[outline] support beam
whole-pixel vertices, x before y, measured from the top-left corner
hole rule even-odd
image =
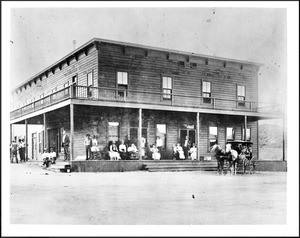
[[[26,118],[25,120],[25,161],[27,161],[29,157],[28,156],[28,143],[29,145],[28,140],[28,122]]]
[[[74,161],[74,104],[71,103],[70,106],[70,146],[71,144],[69,153],[70,157],[70,164],[73,159]]]
[[[139,121],[138,132],[138,148],[140,153],[139,154],[139,160],[142,160],[141,149],[142,149],[141,146],[142,130],[142,110],[143,109],[139,108],[139,118],[138,123]]]
[[[282,140],[283,144],[283,161],[287,160],[286,159],[285,156],[286,158],[285,152],[286,154],[285,147],[286,142],[285,137],[285,128],[286,130],[285,125],[285,116],[284,114],[282,118],[283,124],[283,142]]]
[[[244,139],[243,137],[244,141],[246,141],[247,135],[246,137],[247,125],[247,117],[245,114],[244,119]]]
[[[200,162],[200,123],[199,112],[197,112],[196,115],[197,118],[196,119],[197,123],[196,121],[197,125],[196,123],[196,131],[197,143],[196,141],[197,145],[197,158]]]
[[[10,124],[10,143],[11,143],[13,138],[12,137],[12,131],[13,127],[12,129],[13,125],[14,124]]]

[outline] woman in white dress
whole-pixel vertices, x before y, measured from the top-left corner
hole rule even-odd
[[[189,152],[190,152],[191,158],[191,160],[196,160],[197,158],[197,149],[195,144],[193,142],[193,145]]]
[[[112,141],[112,143],[109,148],[109,152],[110,160],[120,160],[120,153],[119,155],[118,149],[115,143],[115,141]]]

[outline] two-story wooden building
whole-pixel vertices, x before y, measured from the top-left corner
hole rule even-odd
[[[258,72],[260,64],[256,63],[217,57],[114,41],[95,38],[80,47],[12,90],[13,108],[11,112],[11,125],[16,124],[40,124],[44,125],[44,131],[37,136],[35,141],[27,139],[29,146],[40,148],[53,147],[59,153],[63,128],[71,137],[71,160],[75,160],[79,156],[85,156],[84,139],[86,134],[96,135],[101,148],[106,147],[111,140],[132,140],[140,146],[141,137],[145,138],[148,145],[154,144],[158,136],[163,140],[163,160],[172,159],[173,155],[172,147],[177,143],[182,142],[187,134],[192,143],[197,145],[199,159],[210,155],[209,149],[217,140],[223,148],[227,140],[251,140],[253,144],[253,153],[258,157],[258,119],[273,118],[271,114],[260,111],[260,103],[258,103]]]

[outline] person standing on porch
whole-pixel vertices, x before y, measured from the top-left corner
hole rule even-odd
[[[25,148],[26,146],[25,139],[22,139],[21,142],[21,150],[22,156],[21,157],[24,163],[26,161],[25,154]]]
[[[18,163],[18,159],[17,155],[18,149],[18,145],[16,141],[14,139],[11,144],[11,162],[12,164],[14,160],[14,156],[16,160],[16,163]]]
[[[191,160],[197,160],[197,149],[195,143],[193,143],[193,145],[189,152],[190,152],[191,156]]]
[[[86,151],[86,160],[89,160],[91,156],[92,138],[91,140],[90,135],[91,134],[86,134],[86,139],[85,137],[84,143]]]
[[[65,162],[67,160],[69,160],[69,148],[70,140],[68,135],[67,135],[65,130],[63,130],[63,133],[62,146],[64,148],[64,152],[65,160],[64,158]]]
[[[156,145],[156,147],[159,151],[160,152],[163,145],[163,142],[161,138],[159,137],[161,136],[157,136]]]
[[[188,136],[186,136],[183,146],[183,148],[185,159],[188,159],[189,143],[189,139]]]

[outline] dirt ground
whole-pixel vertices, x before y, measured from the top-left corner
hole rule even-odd
[[[230,224],[234,225],[261,224],[286,224],[286,173],[261,173],[231,176],[227,175],[218,175],[214,172],[145,172],[147,171],[116,173],[60,173],[44,170],[36,165],[20,164],[11,164],[11,224],[58,224],[65,225],[70,224],[75,225],[79,224],[86,225],[90,224],[101,225],[141,225],[183,225],[194,224],[217,225]]]

